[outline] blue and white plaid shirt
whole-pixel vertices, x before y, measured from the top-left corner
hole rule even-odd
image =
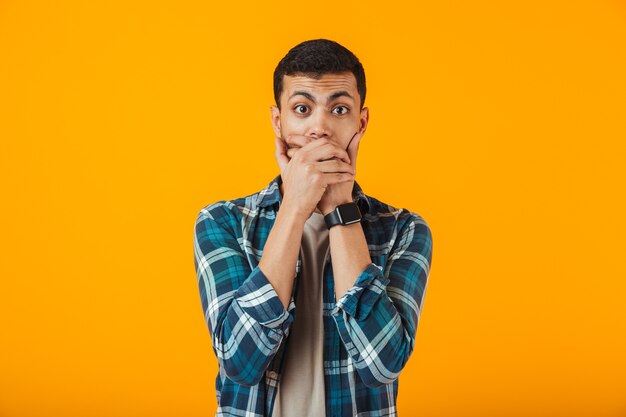
[[[327,416],[397,416],[396,401],[398,390],[398,377],[414,349],[416,331],[423,304],[432,259],[432,235],[429,227],[422,217],[405,209],[397,209],[365,194],[355,180],[352,195],[363,216],[361,221],[372,261],[355,279],[354,285],[336,302],[330,251],[325,262],[323,273],[324,382]],[[270,282],[258,266],[269,233],[273,225],[282,200],[279,186],[282,180],[279,174],[263,190],[245,197],[209,204],[200,210],[194,229],[194,261],[203,311],[219,366],[215,387],[218,405],[217,416],[271,416],[277,391],[285,348],[296,311],[295,298],[302,265],[302,251],[299,255],[294,276],[295,280],[291,300],[286,311]]]

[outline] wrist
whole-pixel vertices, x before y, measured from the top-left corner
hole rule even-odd
[[[304,224],[310,215],[310,213],[306,213],[301,207],[296,204],[291,203],[289,200],[283,200],[278,211],[277,217],[278,216],[284,217],[296,222]]]
[[[322,207],[320,207],[320,210],[324,216],[334,211],[336,207],[342,204],[354,202],[353,201],[352,199],[344,199],[330,205],[326,205]]]

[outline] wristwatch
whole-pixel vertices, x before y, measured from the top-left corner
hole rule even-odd
[[[346,225],[358,222],[362,219],[362,216],[359,209],[357,204],[354,202],[350,202],[343,204],[339,205],[331,212],[324,216],[324,219],[327,227],[329,230],[332,226],[339,225]]]

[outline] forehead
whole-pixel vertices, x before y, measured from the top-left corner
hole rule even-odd
[[[295,91],[308,91],[314,95],[325,96],[333,92],[341,90],[347,91],[357,99],[358,95],[356,80],[353,73],[349,72],[323,74],[319,79],[317,79],[302,75],[285,75],[283,79],[283,90],[287,98]]]

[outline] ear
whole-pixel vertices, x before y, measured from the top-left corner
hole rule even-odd
[[[365,107],[361,110],[360,115],[359,133],[364,133],[367,127],[369,120],[369,107]]]
[[[280,137],[281,135],[280,111],[276,105],[272,105],[270,106],[271,114],[271,120],[273,131],[274,129],[275,136]]]

